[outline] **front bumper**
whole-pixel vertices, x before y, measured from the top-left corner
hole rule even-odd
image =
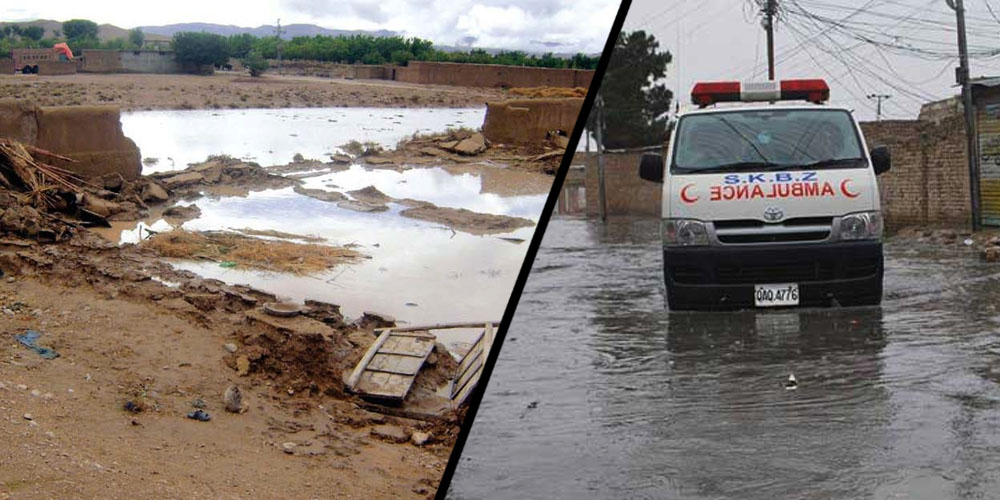
[[[761,284],[798,283],[801,306],[860,305],[879,304],[882,295],[883,259],[882,243],[878,241],[856,241],[852,242],[718,247],[664,247],[665,281],[670,309],[737,309],[754,307],[754,285]]]

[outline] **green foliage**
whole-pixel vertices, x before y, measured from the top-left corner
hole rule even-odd
[[[251,76],[257,77],[263,74],[269,67],[267,60],[263,58],[260,54],[251,50],[243,60],[243,63],[249,71]]]
[[[641,31],[621,32],[617,40],[602,82],[600,94],[605,102],[605,126],[602,132],[606,148],[625,148],[665,144],[669,109],[674,94],[661,83],[655,83],[666,77],[666,68],[673,58],[668,51],[659,52],[659,43],[654,36]],[[595,107],[588,119],[588,130],[594,131],[597,127]]]
[[[43,27],[39,26],[28,26],[21,29],[21,36],[35,42],[42,40],[45,31]]]
[[[221,36],[209,33],[181,32],[174,35],[173,42],[176,60],[183,65],[200,66],[204,65],[221,66],[228,62],[229,54],[226,39]]]
[[[142,48],[145,40],[144,36],[144,32],[139,28],[135,28],[129,31],[129,42],[134,46],[138,48]]]
[[[349,142],[340,146],[343,151],[353,156],[360,157],[370,156],[380,154],[384,150],[381,145],[373,141],[360,142],[356,140],[352,140]]]
[[[254,43],[256,39],[253,35],[246,33],[243,34],[231,35],[226,40],[230,57],[241,59],[246,58],[254,47]]]
[[[81,19],[73,19],[63,23],[62,27],[62,31],[68,41],[73,41],[91,38],[97,40],[99,28],[97,24],[92,21]]]

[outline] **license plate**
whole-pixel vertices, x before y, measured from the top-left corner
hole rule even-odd
[[[764,284],[755,286],[755,305],[758,307],[768,307],[793,306],[799,304],[799,289],[798,284]]]

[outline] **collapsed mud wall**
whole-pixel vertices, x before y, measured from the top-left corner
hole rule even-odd
[[[412,61],[407,66],[395,68],[395,80],[409,83],[480,87],[537,87],[541,86],[562,87],[589,87],[594,72],[590,70],[560,69],[481,64],[451,63]]]
[[[84,177],[94,177],[116,172],[127,179],[138,178],[141,172],[141,160],[140,153],[134,142],[123,134],[120,121],[120,109],[114,106],[76,106],[38,107],[14,100],[0,100],[0,137],[13,139],[72,158],[77,162],[65,162],[54,160],[55,165],[70,170]]]
[[[568,135],[572,132],[583,104],[583,98],[552,98],[548,99],[532,99],[512,100],[488,103],[483,128],[483,134],[489,141],[510,144],[529,144],[544,141],[549,131],[561,130]]]

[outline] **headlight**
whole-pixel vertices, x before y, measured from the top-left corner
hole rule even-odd
[[[667,246],[687,246],[708,245],[709,242],[707,229],[704,222],[692,219],[665,219],[663,222],[663,243]]]
[[[842,217],[840,221],[840,230],[839,232],[841,240],[852,240],[881,239],[883,231],[883,221],[881,213],[877,211],[871,212],[863,212],[848,214]]]

